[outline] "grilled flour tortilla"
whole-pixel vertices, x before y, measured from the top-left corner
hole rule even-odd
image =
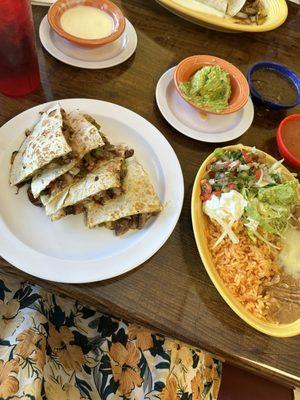
[[[101,203],[107,195],[108,198],[119,195],[121,192],[122,179],[126,171],[124,169],[124,158],[120,157],[116,157],[109,160],[102,160],[98,161],[93,170],[84,177],[79,179],[75,179],[71,184],[60,190],[60,182],[57,182],[56,186],[53,190],[51,196],[41,196],[42,203],[45,206],[46,214],[51,216],[52,220],[56,220],[68,214],[76,214],[84,211],[84,202],[92,199],[100,203]],[[109,189],[110,193],[106,193]]]
[[[246,2],[246,0],[228,0],[227,14],[228,14],[233,17],[242,9]]]
[[[225,15],[227,8],[228,0],[197,0],[197,1],[213,8],[219,11],[223,14]]]
[[[65,127],[68,131],[70,144],[74,158],[67,163],[62,165],[61,163],[54,161],[41,170],[33,177],[31,185],[31,190],[34,198],[36,199],[40,194],[50,183],[76,166],[81,159],[87,154],[94,149],[103,147],[105,143],[98,128],[93,124],[83,115],[76,111],[74,111],[67,114],[64,120]]]
[[[257,25],[262,25],[265,21],[268,14],[266,6],[264,0],[196,0],[199,2],[209,6],[222,13],[224,17],[230,17],[234,18],[234,23],[246,25],[256,24]],[[182,0],[187,2],[189,0]]]
[[[158,197],[151,183],[147,174],[139,163],[133,158],[126,160],[127,168],[127,173],[124,179],[123,186],[123,193],[119,196],[113,199],[106,201],[103,206],[94,202],[87,203],[87,225],[90,228],[103,224],[110,229],[114,229],[117,235],[121,235],[130,229],[141,229],[149,218],[162,210],[162,206]]]
[[[40,119],[33,129],[23,142],[20,148],[16,154],[13,160],[10,172],[10,184],[15,185],[19,184],[29,178],[41,168],[47,165],[52,161],[63,157],[71,153],[72,149],[68,143],[63,131],[63,111],[58,104],[41,115]]]

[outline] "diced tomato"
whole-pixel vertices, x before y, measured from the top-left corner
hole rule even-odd
[[[232,190],[236,188],[235,184],[231,182],[229,183],[227,184],[229,185],[227,185],[230,190]]]
[[[261,164],[264,164],[266,159],[266,155],[261,153],[260,153],[258,158],[258,162]]]
[[[255,176],[256,180],[259,180],[261,176],[261,172],[262,173],[260,169],[256,170],[255,171]]]
[[[249,154],[252,159],[252,161],[257,162],[258,161],[258,157],[259,157],[258,153],[254,152],[256,153],[249,152]]]
[[[206,169],[206,171],[210,171],[211,167],[211,164],[207,164]]]
[[[205,201],[209,199],[210,199],[212,191],[212,187],[206,179],[205,179],[200,182],[201,192],[201,198],[204,202]]]
[[[201,188],[201,194],[211,194],[212,190],[212,187],[206,179],[200,182]]]
[[[210,178],[214,178],[216,173],[215,171],[209,171],[209,176]]]
[[[202,194],[200,197],[202,201],[206,201],[211,199],[212,194]]]
[[[249,163],[253,161],[253,159],[249,152],[245,150],[242,150],[242,153],[244,158],[247,164],[248,163]]]

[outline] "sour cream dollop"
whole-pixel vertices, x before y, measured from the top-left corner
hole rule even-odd
[[[226,222],[233,222],[238,220],[242,217],[244,210],[247,205],[247,202],[241,194],[235,190],[230,191],[225,193],[222,193],[220,197],[213,195],[210,200],[205,201],[203,205],[203,210],[208,216],[212,218],[217,217],[217,219],[221,219]]]

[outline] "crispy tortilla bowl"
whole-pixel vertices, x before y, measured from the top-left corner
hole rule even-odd
[[[207,233],[208,222],[209,218],[202,212],[202,201],[200,198],[200,181],[203,179],[206,172],[206,167],[211,161],[213,154],[211,154],[206,159],[201,166],[196,176],[194,183],[192,195],[191,206],[192,221],[194,234],[197,245],[202,261],[209,276],[219,293],[235,313],[249,325],[259,331],[268,335],[278,337],[290,337],[300,334],[300,319],[288,324],[277,324],[262,320],[255,316],[245,309],[244,305],[238,301],[225,285],[220,277],[214,264],[212,256],[208,247]],[[242,148],[249,151],[251,147],[240,145],[223,147],[226,149],[237,150]],[[278,161],[266,153],[267,161],[272,163]],[[293,178],[293,176],[283,165],[282,167],[286,173]]]

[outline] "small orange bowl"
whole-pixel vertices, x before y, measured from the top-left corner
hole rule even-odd
[[[184,100],[194,107],[204,112],[212,114],[228,114],[233,113],[239,110],[247,103],[249,96],[249,86],[247,80],[240,70],[230,63],[220,58],[207,55],[196,55],[187,58],[180,62],[177,66],[174,73],[174,82],[178,92]],[[179,84],[190,79],[195,72],[205,66],[218,66],[222,69],[228,72],[230,78],[231,90],[231,94],[228,106],[223,110],[216,112],[203,108],[186,99],[179,88]]]
[[[283,119],[280,124],[278,128],[276,137],[277,141],[278,148],[281,155],[287,163],[294,167],[298,169],[300,168],[300,157],[297,157],[295,154],[296,143],[299,143],[300,139],[300,114],[292,114]],[[291,152],[291,148],[293,145],[291,142],[291,146],[287,146],[285,142],[284,137],[288,132],[284,130],[288,127],[287,126],[292,124],[291,131],[293,134],[295,143],[294,148]],[[293,124],[297,121],[298,121],[298,126]]]
[[[59,35],[65,39],[68,40],[74,44],[86,47],[96,47],[113,42],[119,38],[124,31],[125,27],[125,18],[120,9],[115,4],[108,0],[57,0],[50,8],[48,12],[48,21],[52,29]],[[98,8],[111,16],[114,22],[114,28],[111,34],[105,37],[98,39],[85,39],[74,36],[64,31],[61,25],[60,20],[63,13],[67,10],[77,6],[89,6]]]

